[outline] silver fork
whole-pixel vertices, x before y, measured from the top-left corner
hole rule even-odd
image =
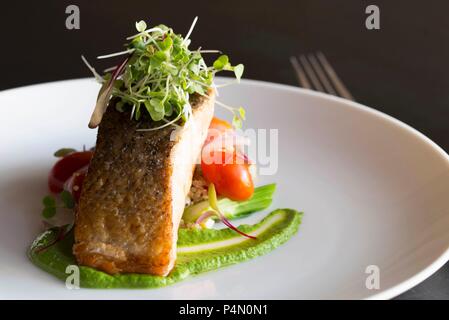
[[[300,55],[298,58],[294,56],[290,57],[290,61],[294,69],[301,87],[331,94],[332,95],[339,96],[354,101],[354,98],[338,76],[335,71],[322,52],[317,52],[316,54]]]

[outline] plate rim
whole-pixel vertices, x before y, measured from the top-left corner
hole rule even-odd
[[[449,165],[449,154],[441,147],[428,137],[416,129],[406,123],[383,112],[357,102],[328,94],[298,87],[291,85],[245,78],[240,80],[242,84],[258,87],[262,87],[297,93],[302,95],[314,97],[345,105],[350,108],[363,112],[380,120],[386,121],[402,130],[404,130],[423,142],[439,155],[441,159]],[[362,299],[374,300],[391,299],[405,292],[427,279],[441,268],[445,263],[449,261],[449,243],[447,248],[432,262],[410,277],[380,292],[365,297]],[[26,90],[31,88],[49,85],[64,84],[90,81],[95,82],[94,77],[85,77],[81,78],[73,78],[25,85],[6,89],[0,91],[0,96],[7,94],[12,94],[16,91]],[[222,81],[231,78],[225,77],[216,77],[217,80]]]
[[[413,127],[398,119],[383,112],[357,102],[338,97],[328,94],[298,87],[282,84],[250,79],[244,79],[244,83],[256,86],[262,86],[295,92],[299,92],[306,95],[313,96],[327,100],[345,104],[351,108],[364,112],[381,120],[389,122],[397,127],[410,133],[415,137],[430,146],[432,150],[436,151],[440,156],[449,166],[449,154],[441,147],[428,137]],[[371,300],[378,300],[391,299],[403,293],[419,284],[428,278],[440,269],[445,263],[449,261],[449,244],[443,253],[431,263],[412,276],[380,292],[367,296],[362,299]]]

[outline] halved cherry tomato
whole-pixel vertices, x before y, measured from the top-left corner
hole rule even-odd
[[[206,139],[205,144],[209,143],[210,142],[218,136],[229,130],[233,130],[233,129],[232,125],[228,122],[224,120],[220,119],[216,117],[213,117],[210,124],[207,138]]]
[[[222,150],[211,150],[207,155],[203,154],[202,157],[201,167],[204,178],[210,183],[214,184],[218,194],[236,201],[248,200],[253,194],[254,190],[254,186],[251,174],[249,169],[250,165],[245,157],[234,152],[232,153]]]
[[[69,178],[73,175],[73,173],[86,166],[90,163],[93,153],[92,151],[84,151],[80,152],[74,152],[67,155],[58,161],[56,163],[51,170],[48,177],[48,185],[51,192],[55,193],[59,193],[63,191],[64,185]]]
[[[224,131],[228,129],[232,129],[232,125],[228,122],[219,118],[215,117],[213,117],[210,124],[209,128],[213,128],[219,130]]]

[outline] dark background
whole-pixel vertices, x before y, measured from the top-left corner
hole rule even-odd
[[[231,56],[235,63],[245,63],[245,77],[249,78],[296,85],[296,79],[289,62],[289,56],[322,50],[357,101],[380,110],[401,120],[427,135],[444,149],[449,152],[449,67],[449,1],[391,1],[331,0],[261,1],[235,0],[158,1],[154,0],[136,1],[83,1],[10,1],[2,4],[0,11],[1,67],[0,90],[35,83],[90,76],[91,75],[79,58],[83,53],[98,71],[110,66],[112,61],[95,61],[97,55],[121,50],[125,37],[135,33],[134,22],[141,19],[150,20],[150,25],[162,23],[169,25],[178,33],[186,34],[194,17],[198,14],[199,20],[192,36],[192,47],[201,46],[208,49],[221,49]],[[449,263],[437,273],[423,283],[399,297],[409,299],[449,299]],[[380,7],[381,30],[366,30],[365,25],[365,9],[370,3]],[[78,4],[81,14],[81,30],[65,29],[66,7],[70,4]]]

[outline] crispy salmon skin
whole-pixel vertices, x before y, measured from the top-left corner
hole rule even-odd
[[[113,106],[108,107],[99,126],[95,151],[84,182],[80,199],[76,212],[75,227],[75,242],[73,250],[79,264],[92,267],[111,274],[120,273],[145,273],[162,276],[167,275],[173,267],[176,259],[177,232],[184,208],[186,197],[191,185],[193,170],[202,148],[213,113],[214,103],[214,92],[210,91],[207,97],[197,96],[191,100],[193,115],[182,127],[170,126],[152,131],[136,131],[153,126],[150,122],[131,120],[129,114],[117,111]]]

